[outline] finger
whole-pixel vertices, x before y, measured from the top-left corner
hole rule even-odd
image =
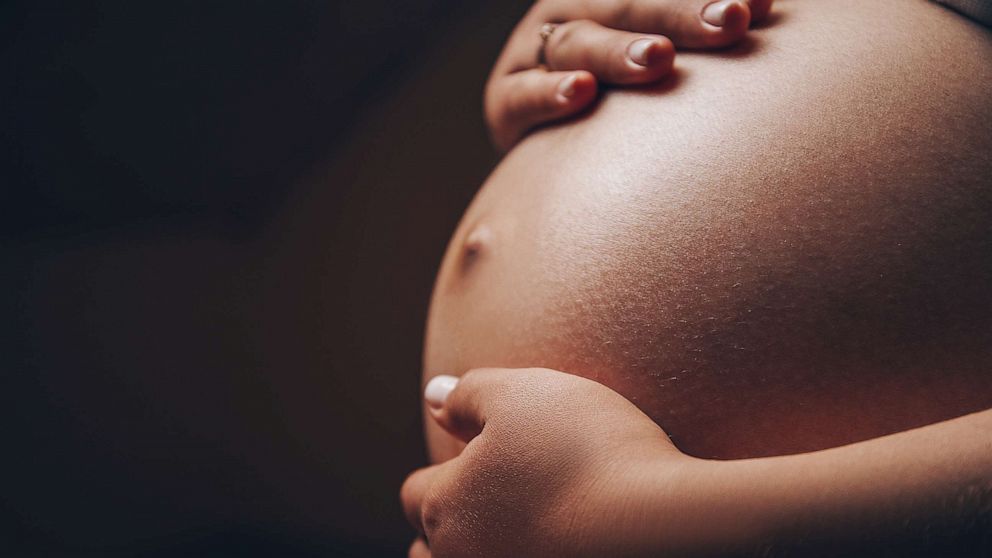
[[[422,534],[426,533],[423,518],[423,507],[425,496],[438,478],[443,468],[449,462],[426,467],[415,471],[408,476],[401,487],[400,494],[401,503],[406,517],[409,523]]]
[[[773,0],[748,0],[748,3],[751,14],[751,24],[762,22],[766,19],[772,8]]]
[[[751,19],[750,7],[745,0],[730,0],[666,3],[671,5],[667,9],[650,0],[635,0],[630,15],[632,21],[655,21],[659,32],[667,35],[681,48],[713,48],[722,47],[737,43],[746,35]]]
[[[586,107],[595,99],[597,90],[596,80],[590,73],[582,71],[570,72],[550,72],[540,69],[533,69],[513,73],[494,79],[486,90],[486,117],[493,134],[493,139],[498,148],[505,151],[511,147],[528,131],[536,126],[572,115]]]
[[[425,397],[432,415],[443,428],[456,437],[467,442],[479,435],[495,411],[499,409],[506,410],[506,395],[510,393],[510,384],[514,379],[513,371],[504,369],[479,369],[468,372],[459,379],[451,376],[436,376],[425,387]]]
[[[674,45],[665,37],[657,35],[648,35],[611,29],[589,20],[578,20],[564,23],[556,27],[549,37],[544,52],[549,67],[553,70],[589,70],[599,81],[616,84],[630,84],[657,81],[671,71],[675,54]]]
[[[429,548],[423,538],[418,537],[411,546],[408,553],[408,558],[431,558],[431,554]]]
[[[565,21],[579,17],[593,20],[608,27],[642,33],[656,33],[667,36],[680,48],[714,48],[728,46],[739,42],[746,34],[752,18],[751,3],[745,0],[629,0],[620,3],[621,9],[615,0],[595,0],[587,3],[584,10],[577,12],[574,7],[566,3],[560,3],[545,14],[552,21],[559,20]],[[771,0],[754,0],[757,8],[765,13],[770,8]]]

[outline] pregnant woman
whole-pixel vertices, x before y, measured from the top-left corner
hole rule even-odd
[[[726,554],[908,555],[987,554],[992,473],[992,281],[992,36],[987,29],[933,3],[898,0],[813,2],[778,2],[768,24],[730,53],[678,53],[674,74],[659,86],[610,91],[580,120],[529,134],[512,149],[483,186],[453,237],[437,280],[426,339],[425,379],[489,366],[460,380],[442,377],[429,385],[428,443],[435,466],[412,474],[402,493],[407,512],[428,537],[410,551],[421,556],[674,556]],[[507,147],[527,128],[528,118],[516,117],[496,141]]]

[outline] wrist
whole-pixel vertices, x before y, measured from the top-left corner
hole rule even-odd
[[[767,462],[763,461],[756,468],[743,461],[720,461],[695,458],[671,450],[663,455],[627,463],[621,474],[614,474],[608,488],[600,499],[596,530],[588,530],[600,541],[605,541],[606,547],[599,546],[600,555],[623,556],[666,557],[752,556],[773,529],[775,517],[754,486],[754,477],[759,474],[764,476]]]
[[[763,555],[792,524],[795,514],[801,511],[792,506],[803,498],[789,493],[803,485],[802,471],[787,457],[734,460],[708,460],[681,455],[678,460],[656,461],[646,469],[637,498],[631,508],[636,511],[633,540],[638,541],[638,552],[628,552],[633,556],[668,557],[746,557]]]

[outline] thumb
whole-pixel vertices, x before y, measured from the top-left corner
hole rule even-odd
[[[480,434],[497,406],[499,397],[506,393],[505,387],[510,380],[510,371],[499,369],[472,370],[459,378],[447,375],[438,375],[431,379],[425,387],[424,396],[430,413],[437,423],[451,434],[467,443]]]

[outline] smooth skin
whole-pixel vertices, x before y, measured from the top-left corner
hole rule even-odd
[[[447,382],[442,394],[428,392],[430,416],[447,431],[468,444],[459,457],[412,473],[402,488],[402,502],[409,520],[424,536],[410,548],[410,558],[499,557],[612,557],[777,556],[989,556],[992,543],[992,410],[860,443],[802,455],[731,461],[704,460],[682,454],[655,423],[620,395],[593,381],[546,369],[479,369],[465,374],[459,382]]]
[[[676,47],[688,49],[718,49],[736,44],[745,38],[750,25],[764,21],[772,7],[772,0],[591,0],[580,2],[569,0],[539,0],[514,30],[492,71],[485,91],[485,114],[494,144],[502,151],[507,151],[533,127],[574,115],[589,107],[596,98],[598,84],[633,85],[657,82],[670,74],[673,68]],[[541,48],[540,31],[544,23],[556,23],[557,27],[544,45],[545,67],[538,66],[538,52]]]

